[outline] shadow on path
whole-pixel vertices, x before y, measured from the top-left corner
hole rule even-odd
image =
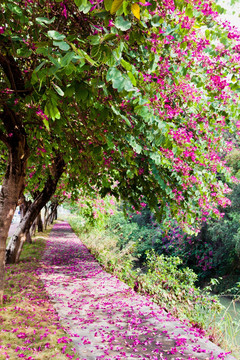
[[[230,360],[235,359],[230,355],[226,354],[217,346],[206,339],[201,330],[189,327],[189,324],[181,322],[174,318],[144,296],[139,295],[126,285],[115,277],[105,272],[75,234],[67,222],[55,224],[48,240],[44,256],[42,260],[41,277],[53,302],[63,324],[73,341],[81,359],[93,360],[98,359],[112,360],[117,359],[143,359],[190,360],[194,359],[203,360],[225,359]]]

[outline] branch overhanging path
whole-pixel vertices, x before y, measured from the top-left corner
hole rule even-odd
[[[81,360],[110,359],[186,359],[211,360],[216,359],[235,360],[233,356],[225,354],[223,350],[205,338],[199,329],[191,327],[186,323],[180,322],[144,296],[139,295],[126,285],[115,277],[105,272],[81,241],[74,233],[66,221],[55,224],[49,237],[42,261],[42,266],[40,270],[40,275],[59,315],[62,323],[72,340]]]

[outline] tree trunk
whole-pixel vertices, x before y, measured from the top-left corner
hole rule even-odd
[[[10,107],[12,102],[6,102],[3,96],[1,100],[1,106],[0,117],[2,125],[0,131],[0,139],[6,146],[8,150],[8,161],[5,175],[0,193],[0,304],[3,304],[4,279],[5,267],[5,259],[6,241],[13,216],[19,199],[25,187],[25,175],[29,151],[27,143],[27,136],[24,129],[20,113],[15,113],[15,110]],[[8,82],[4,83],[14,91],[20,91],[17,97],[26,97],[24,78],[13,56],[11,55],[6,50],[0,54],[0,65],[5,75]]]
[[[30,230],[29,229],[26,233],[26,242],[30,244],[32,244],[32,239]]]
[[[23,218],[32,202],[31,200],[26,200],[25,196],[23,195],[22,194],[20,201],[20,209],[21,219]],[[32,244],[32,239],[30,230],[26,230],[26,242]]]
[[[35,236],[36,232],[37,221],[36,223],[36,220],[38,219],[35,219],[30,229],[30,234],[31,236]]]
[[[53,215],[54,203],[51,202],[51,203],[48,208],[48,214],[46,219],[46,223],[45,230],[47,226],[53,223],[54,220]]]
[[[12,220],[17,204],[18,198],[23,187],[24,183],[24,176],[15,177],[10,175],[8,179],[5,178],[2,187],[0,195],[0,304],[2,304],[3,300],[4,283],[5,263],[5,258],[6,242],[8,235],[9,230]]]
[[[19,199],[23,191],[25,184],[25,175],[28,152],[27,145],[24,136],[15,136],[15,144],[9,147],[9,155],[7,169],[3,182],[0,194],[0,304],[2,304],[3,300],[4,283],[5,265],[5,258],[6,242],[9,230],[16,207]]]
[[[57,212],[58,206],[59,205],[57,205],[54,212],[54,220],[57,220],[58,216],[58,210]]]
[[[49,206],[45,205],[44,210],[44,227],[45,231],[47,227],[46,223],[48,214],[48,207]]]
[[[37,222],[38,232],[43,232],[43,224],[41,215],[41,211],[40,211],[37,217]]]
[[[55,163],[53,164],[52,173],[48,178],[46,182],[43,190],[37,196],[33,202],[28,208],[26,213],[20,223],[15,233],[10,240],[6,250],[6,263],[14,263],[18,262],[22,249],[24,243],[26,239],[27,232],[28,232],[31,226],[43,207],[44,207],[54,193],[56,189],[57,183],[61,176],[64,170],[64,162],[61,157],[55,158]]]

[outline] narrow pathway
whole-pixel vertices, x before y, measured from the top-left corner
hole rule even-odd
[[[203,360],[208,360],[220,359],[233,360],[234,358],[206,339],[199,329],[189,327],[168,314],[147,298],[137,294],[125,284],[103,270],[72,230],[67,222],[55,224],[48,240],[42,263],[41,277],[44,283],[65,328],[72,339],[81,360],[90,360],[103,359],[107,360],[120,359],[143,359],[190,360],[194,359]]]

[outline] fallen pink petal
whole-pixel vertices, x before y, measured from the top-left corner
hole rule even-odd
[[[234,360],[235,358],[221,349],[202,335],[202,330],[191,326],[185,322],[181,322],[152,302],[149,297],[140,295],[130,288],[116,277],[104,271],[86,247],[74,233],[67,222],[58,222],[54,226],[48,239],[39,273],[57,312],[61,322],[68,335],[58,340],[63,343],[71,341],[80,357],[87,360],[104,359],[182,359],[195,359],[199,360],[216,359]]]

